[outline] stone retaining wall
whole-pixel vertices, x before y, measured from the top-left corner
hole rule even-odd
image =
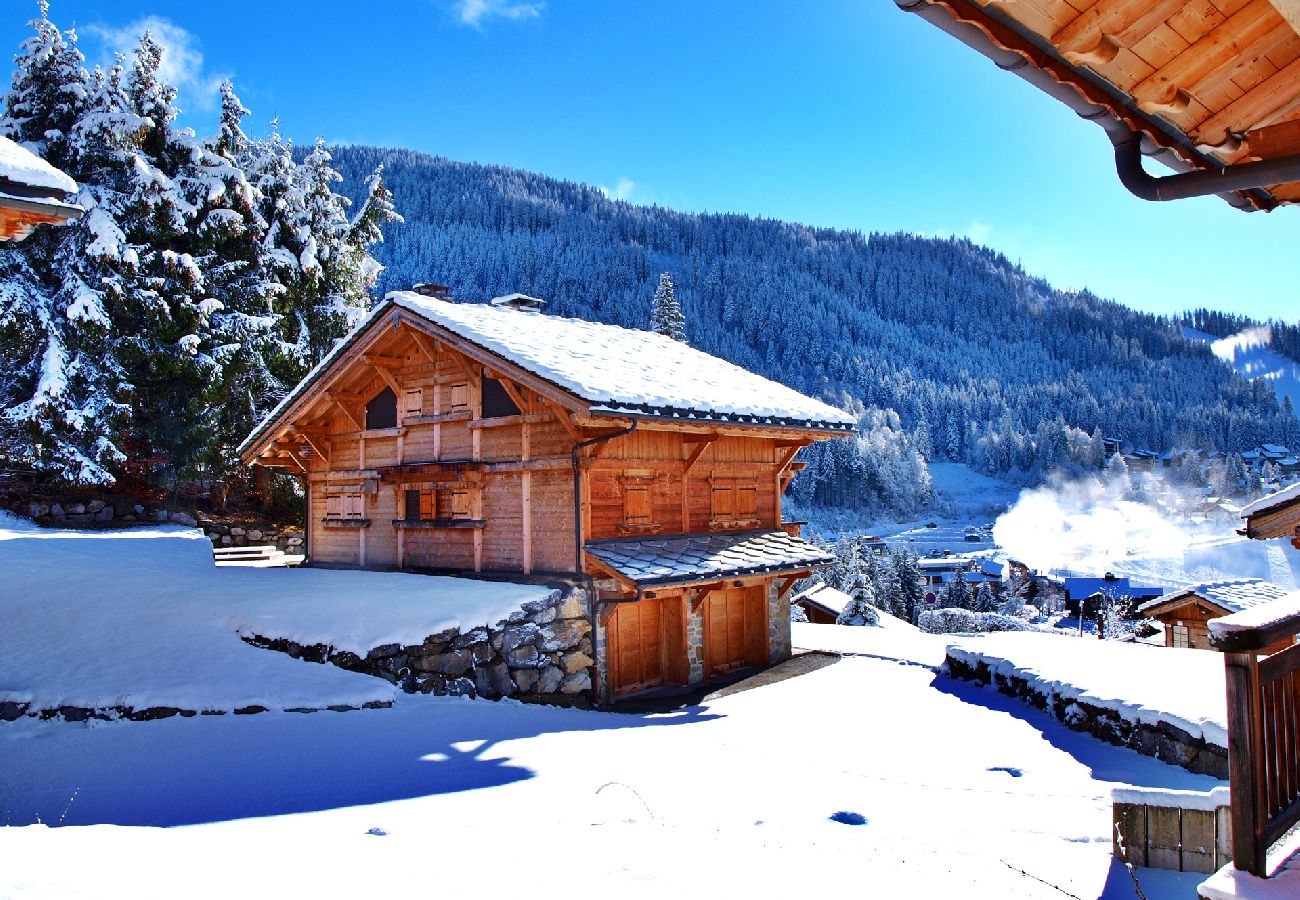
[[[16,721],[21,718],[35,718],[43,721],[60,718],[70,722],[80,722],[90,720],[112,721],[122,719],[133,721],[146,721],[178,716],[183,717],[226,715],[226,710],[194,710],[175,707],[154,707],[136,708],[123,706],[99,707],[62,706],[44,709],[32,708],[31,704],[4,700],[0,705],[0,722]],[[285,712],[306,713],[328,710],[333,711],[348,711],[360,709],[386,708],[392,705],[390,701],[372,701],[361,706],[331,705],[324,707],[312,707],[288,708]],[[266,707],[254,705],[238,708],[231,711],[234,715],[249,715],[267,711]]]
[[[1228,762],[1226,749],[1206,742],[1202,737],[1192,735],[1166,722],[1149,723],[1133,722],[1119,716],[1115,711],[1091,705],[1085,701],[1040,693],[1024,679],[991,672],[987,664],[982,661],[973,666],[955,659],[950,654],[945,661],[946,671],[953,677],[995,685],[1000,692],[1020,699],[1050,714],[1073,730],[1086,732],[1097,738],[1199,773],[1222,779],[1228,779]]]
[[[592,643],[586,593],[579,588],[558,589],[543,600],[530,602],[496,626],[478,626],[463,632],[457,627],[428,636],[418,645],[387,644],[360,655],[321,644],[304,645],[285,639],[246,633],[242,638],[252,645],[281,652],[309,662],[329,663],[345,669],[383,678],[409,692],[497,699],[504,697],[569,705],[590,705],[592,697]]]

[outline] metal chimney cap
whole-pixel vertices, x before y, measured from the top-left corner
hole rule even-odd
[[[534,312],[539,312],[546,301],[516,292],[506,295],[493,298],[489,301],[492,306],[514,309],[519,311]]]

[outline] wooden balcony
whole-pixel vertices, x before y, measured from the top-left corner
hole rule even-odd
[[[1267,850],[1300,820],[1300,645],[1294,645],[1268,656],[1259,655],[1277,643],[1300,634],[1300,602],[1289,596],[1268,606],[1284,606],[1274,616],[1251,615],[1256,609],[1210,622],[1212,645],[1225,653],[1233,858],[1236,869],[1267,878]]]

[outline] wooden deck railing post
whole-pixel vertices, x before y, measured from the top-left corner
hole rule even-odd
[[[1225,664],[1227,700],[1229,770],[1231,790],[1233,861],[1236,868],[1263,878],[1266,874],[1265,848],[1262,838],[1265,814],[1261,793],[1264,760],[1260,757],[1262,746],[1260,730],[1260,686],[1257,657],[1252,653],[1225,653]]]

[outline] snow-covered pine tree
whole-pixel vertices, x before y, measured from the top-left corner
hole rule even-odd
[[[685,330],[685,318],[675,295],[674,283],[670,274],[664,271],[660,276],[653,300],[650,324],[650,331],[666,336],[683,343],[688,342]]]
[[[118,399],[123,379],[111,352],[112,331],[102,286],[113,275],[103,258],[115,255],[125,241],[107,197],[88,183],[97,174],[122,176],[124,159],[111,146],[107,136],[128,131],[134,117],[114,117],[114,107],[121,85],[98,70],[90,77],[81,67],[74,33],[63,34],[48,20],[43,2],[40,17],[30,23],[36,34],[23,43],[0,123],[0,131],[55,159],[80,183],[79,203],[89,212],[79,222],[58,228],[41,228],[21,243],[0,248],[0,457],[44,471],[73,484],[106,484],[114,482],[110,469],[123,459],[115,440],[127,408]]]
[[[85,105],[87,75],[83,68],[84,57],[78,49],[75,31],[71,28],[64,34],[48,19],[48,2],[41,0],[38,4],[39,17],[28,22],[35,33],[20,44],[9,93],[5,96],[5,116],[0,125],[0,133],[28,147],[58,167],[65,168],[68,163],[67,142],[71,131]]]
[[[228,81],[221,84],[222,101],[219,134],[202,145],[194,179],[203,190],[196,216],[194,256],[206,277],[207,296],[203,302],[209,311],[202,337],[201,359],[208,369],[202,460],[209,475],[220,480],[239,465],[233,449],[289,387],[274,375],[278,362],[285,354],[280,340],[279,317],[272,310],[272,298],[278,289],[263,258],[263,236],[266,226],[260,215],[257,193],[243,171],[250,158],[249,141],[242,129],[242,119],[248,114]]]
[[[989,582],[980,582],[975,592],[973,608],[975,612],[990,612],[994,611],[997,605],[995,594]]]
[[[938,598],[938,607],[943,608],[969,608],[971,599],[969,589],[961,577],[961,573],[955,573],[943,583]]]
[[[897,592],[900,608],[900,617],[912,624],[916,625],[923,604],[924,594],[920,579],[920,573],[916,556],[903,549],[894,555],[895,571],[898,585]]]
[[[852,583],[847,586],[845,591],[851,598],[837,618],[835,623],[840,625],[869,626],[879,624],[879,615],[876,605],[876,600],[870,584],[863,574],[859,573]]]

